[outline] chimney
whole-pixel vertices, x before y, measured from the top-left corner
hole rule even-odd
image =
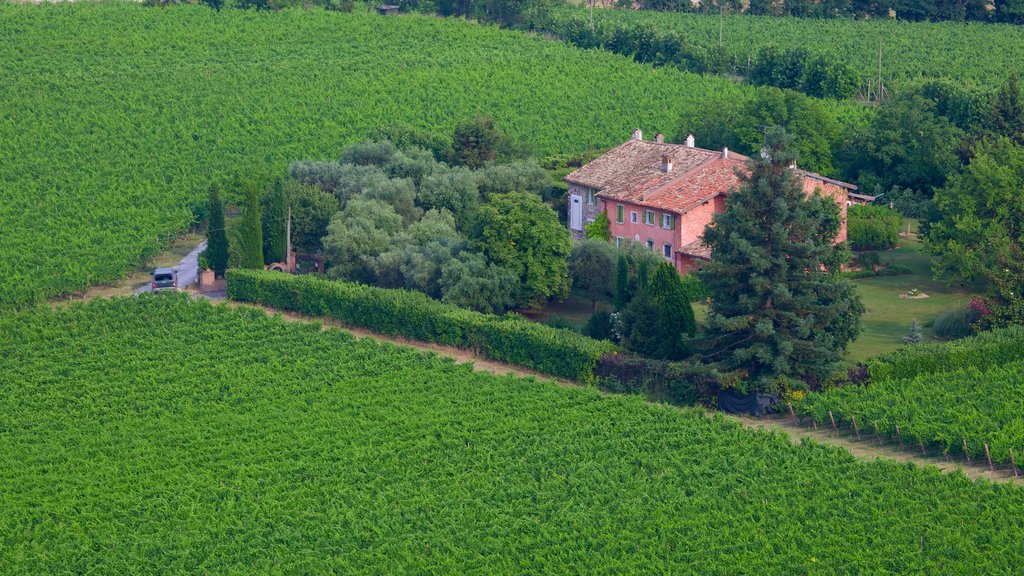
[[[722,154],[722,158],[724,159],[728,159],[729,157],[729,151],[727,147],[723,147]]]
[[[662,155],[662,170],[665,174],[671,172],[672,168],[672,163],[670,157],[667,155]]]
[[[642,140],[642,131],[638,128],[637,128],[633,131],[632,138],[634,140]]]
[[[664,138],[662,134],[658,132],[655,136],[655,140],[653,140],[657,143],[664,143]]]
[[[695,146],[695,140],[693,135],[689,134],[686,139],[685,143],[687,148],[694,148]]]

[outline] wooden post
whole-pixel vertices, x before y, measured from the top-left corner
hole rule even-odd
[[[919,444],[922,452],[922,455],[927,455],[926,449],[924,444],[923,441],[924,440],[919,440]]]
[[[861,438],[857,425],[856,421],[855,416],[851,416],[853,428],[854,428],[855,434],[858,440],[862,439]]]
[[[876,437],[876,441],[877,445],[881,445],[881,438],[877,424],[877,422],[874,422],[873,424]]]
[[[833,428],[833,429],[837,431],[837,425],[833,415],[832,411],[828,411]]]
[[[1015,462],[1015,460],[1012,448],[1010,448],[1009,451],[1011,462],[1012,468],[1013,466],[1014,477],[1017,478],[1019,477],[1018,471]]]
[[[794,409],[791,403],[792,402],[787,402],[790,414],[794,421],[798,420],[797,419]]]
[[[966,439],[963,439],[963,449],[964,453],[969,465],[972,465],[972,461],[969,453],[968,448],[966,441]]]
[[[902,439],[900,428],[897,424],[895,428],[896,430],[896,434],[901,448],[905,447],[904,446]]]
[[[994,470],[990,453],[989,448],[987,443],[984,443],[985,451],[987,460],[989,465],[990,471],[994,472]]]

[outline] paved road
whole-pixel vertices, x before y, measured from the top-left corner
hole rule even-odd
[[[172,268],[177,272],[178,278],[178,287],[183,289],[197,281],[198,275],[198,255],[206,248],[207,242],[204,240],[192,251],[188,254],[176,265]],[[148,283],[134,291],[137,294],[151,291],[151,284]]]

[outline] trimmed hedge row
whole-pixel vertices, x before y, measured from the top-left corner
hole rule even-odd
[[[541,325],[513,315],[501,317],[477,312],[442,303],[418,292],[381,288],[308,276],[296,276],[275,272],[233,269],[227,272],[228,297],[233,300],[257,303],[283,310],[333,318],[352,326],[364,328],[383,334],[471,349],[487,358],[522,366],[555,376],[586,382],[593,381],[593,371],[602,355],[617,350],[614,344],[585,337],[572,331]]]

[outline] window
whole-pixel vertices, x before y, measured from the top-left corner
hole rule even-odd
[[[596,191],[592,188],[588,188],[587,191],[587,203],[590,205],[594,205],[596,201],[595,199],[595,195]]]
[[[620,204],[621,205],[617,205],[617,215],[616,222],[620,224],[624,223],[624,206]]]
[[[631,224],[632,222],[634,224],[638,222],[638,213],[635,211],[631,211]]]
[[[671,259],[672,257],[672,248],[671,244],[664,244],[663,247],[663,256],[667,259]]]
[[[646,210],[644,213],[644,224],[653,226],[655,223],[655,212],[651,210]]]
[[[675,225],[675,220],[674,215],[670,214],[662,214],[661,223],[662,227],[666,229],[674,229]]]
[[[623,244],[623,238],[621,237],[615,237],[615,244],[616,248],[622,248]]]
[[[646,242],[647,247],[651,250],[653,251],[654,249],[654,244],[653,240],[649,239]]]

